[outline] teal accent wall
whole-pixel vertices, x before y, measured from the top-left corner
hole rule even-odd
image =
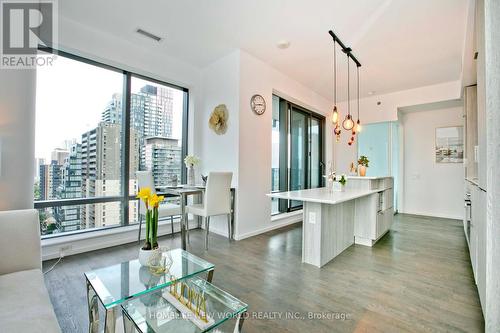
[[[367,124],[363,126],[362,130],[359,134],[358,139],[358,157],[364,155],[368,157],[369,161],[369,168],[367,168],[367,176],[394,176],[394,207],[397,207],[397,191],[399,183],[399,124],[396,122],[381,122],[379,123]]]
[[[364,125],[361,132],[359,133],[358,142],[358,157],[364,155],[368,157],[369,161],[369,166],[367,169],[367,176],[386,176],[390,175],[389,158],[389,149],[390,145],[389,140],[389,129],[390,123],[386,122],[378,123]]]

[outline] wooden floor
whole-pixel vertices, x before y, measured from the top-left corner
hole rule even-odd
[[[301,223],[230,244],[225,238],[211,234],[211,246],[208,252],[203,251],[203,233],[198,230],[191,232],[191,252],[215,264],[216,268],[213,283],[249,304],[249,317],[243,325],[243,332],[484,332],[484,323],[474,282],[461,221],[404,215],[396,215],[392,230],[372,248],[355,244],[321,269],[301,263]],[[137,256],[137,243],[64,258],[54,270],[46,275],[46,282],[56,314],[63,332],[88,332],[84,277],[83,273],[92,269],[133,259]],[[173,248],[181,246],[178,234],[173,238],[169,236],[161,238],[161,244]],[[280,314],[285,316],[287,312],[307,319],[279,319]],[[309,313],[322,317],[314,320],[309,319]],[[43,265],[46,270],[55,261],[48,261]]]

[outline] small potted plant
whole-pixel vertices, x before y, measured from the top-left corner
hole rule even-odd
[[[158,226],[158,208],[160,203],[164,200],[164,196],[160,196],[151,193],[151,189],[148,187],[143,187],[137,195],[137,199],[138,198],[144,201],[146,208],[146,224],[145,241],[144,246],[140,249],[139,254],[139,261],[142,266],[149,266],[150,258],[153,254],[155,250],[159,248],[157,240]]]
[[[359,176],[363,176],[362,177],[366,176],[366,169],[369,165],[369,161],[367,157],[363,155],[358,159],[358,166]]]
[[[340,183],[341,187],[341,191],[343,192],[345,191],[345,187],[347,180],[346,175],[344,174],[342,174],[340,180],[338,182]]]
[[[197,156],[193,155],[187,155],[184,160],[184,162],[188,170],[188,185],[194,186],[195,184],[195,173],[194,166],[198,165],[200,161],[200,160]]]

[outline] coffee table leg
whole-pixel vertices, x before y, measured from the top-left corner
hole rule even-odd
[[[115,333],[116,319],[117,306],[106,310],[105,319],[105,323],[104,332],[107,333]]]
[[[240,333],[242,332],[242,327],[244,322],[244,318],[245,318],[247,312],[246,311],[241,313],[238,316],[235,329],[235,332]]]
[[[99,320],[98,301],[97,296],[93,288],[90,283],[86,279],[87,295],[88,306],[89,320],[89,333],[96,333],[98,332],[99,324]]]
[[[131,320],[125,312],[125,310],[122,311],[122,312],[124,328],[124,333],[132,333],[136,332],[133,322]]]
[[[210,284],[212,282],[214,271],[214,269],[213,269],[207,272],[207,280]]]
[[[182,213],[181,220],[181,246],[183,250],[186,250],[186,223],[185,204],[185,198],[186,198],[184,194],[181,194],[180,198],[181,210],[181,215]]]

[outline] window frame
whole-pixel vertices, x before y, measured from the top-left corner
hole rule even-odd
[[[75,206],[89,204],[95,204],[111,202],[121,202],[120,206],[122,223],[118,225],[64,232],[55,234],[41,235],[41,239],[48,239],[69,236],[77,234],[106,230],[125,227],[135,223],[130,223],[129,218],[129,201],[134,200],[138,200],[134,194],[130,194],[129,188],[130,174],[130,133],[131,85],[132,77],[134,77],[182,91],[184,96],[183,100],[182,123],[181,166],[181,182],[185,183],[187,179],[187,169],[183,167],[182,162],[187,154],[188,149],[189,107],[189,89],[135,72],[124,69],[70,53],[49,47],[39,46],[38,50],[47,53],[53,54],[101,68],[123,74],[122,106],[121,161],[121,195],[116,196],[84,197],[80,198],[49,200],[34,200],[34,209],[41,209],[68,206]]]

